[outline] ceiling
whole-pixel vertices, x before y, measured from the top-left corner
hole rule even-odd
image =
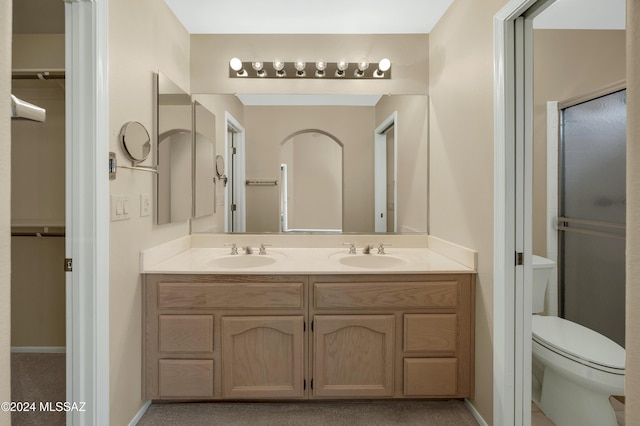
[[[190,33],[195,34],[396,34],[429,33],[454,0],[330,0],[316,1],[270,0],[237,0],[224,2],[207,0],[164,0]],[[542,29],[625,29],[625,0],[557,0],[534,20],[534,27]]]
[[[295,0],[242,0],[222,1],[200,0],[164,0],[190,33],[195,34],[394,34],[429,33],[454,0],[325,0],[321,1]]]
[[[190,33],[235,34],[380,34],[429,33],[454,0],[353,0],[348,2],[341,0],[326,0],[319,2],[300,0],[232,0],[228,1],[196,0],[164,0]],[[534,21],[534,27],[542,29],[625,29],[625,0],[557,0]],[[60,0],[13,0],[13,32],[17,34],[64,34],[64,2]]]

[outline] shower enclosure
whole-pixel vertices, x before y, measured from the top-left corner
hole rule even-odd
[[[625,325],[625,270],[626,166],[626,89],[591,100],[561,110],[561,130],[559,200],[559,254],[560,316],[583,325],[604,335],[624,347]]]

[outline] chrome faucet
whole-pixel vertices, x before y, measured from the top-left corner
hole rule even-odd
[[[349,254],[356,254],[356,248],[354,243],[343,243],[343,245],[349,245]]]
[[[386,254],[384,248],[386,246],[391,246],[391,244],[385,243],[380,243],[377,253],[380,254]]]
[[[265,255],[267,254],[265,246],[270,246],[272,245],[268,244],[261,243],[259,249],[259,254],[261,255]]]
[[[252,254],[253,252],[253,248],[252,250],[251,246],[245,246],[242,248],[245,252],[245,254]]]
[[[231,246],[231,255],[236,255],[238,254],[238,250],[237,245],[236,243],[226,243],[228,244],[224,244],[224,246]]]

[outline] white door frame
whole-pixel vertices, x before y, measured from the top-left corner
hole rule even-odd
[[[229,155],[230,151],[231,143],[228,129],[231,128],[237,136],[236,143],[236,166],[229,175],[228,178],[235,181],[234,185],[236,189],[237,208],[236,213],[236,224],[234,232],[246,232],[246,193],[245,182],[246,178],[245,165],[245,128],[227,111],[225,111],[225,128],[227,129],[225,133],[225,162],[229,168],[232,160]],[[225,232],[230,232],[230,214],[231,185],[227,184],[225,195]]]
[[[398,115],[396,110],[380,124],[374,131],[374,214],[375,232],[397,232],[397,155]],[[387,230],[387,142],[386,131],[392,126],[394,127],[394,137],[393,141],[394,161],[394,230]]]
[[[529,426],[531,421],[531,286],[532,276],[531,261],[532,239],[532,173],[533,39],[532,19],[555,0],[512,0],[494,16],[494,385],[493,397],[494,425]],[[522,265],[516,265],[516,252],[523,255]]]
[[[85,412],[73,411],[67,413],[67,425],[108,425],[110,407],[109,370],[109,183],[107,170],[109,145],[108,42],[108,4],[106,0],[65,0],[66,134],[65,150],[66,154],[66,233],[65,252],[67,258],[73,259],[73,271],[66,274],[66,401],[84,404]]]

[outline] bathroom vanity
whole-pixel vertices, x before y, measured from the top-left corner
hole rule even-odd
[[[164,262],[143,269],[143,398],[155,400],[329,399],[412,398],[460,398],[473,396],[475,270],[426,249],[398,249],[389,254],[348,255],[345,249],[275,249],[265,256],[241,253],[232,257],[227,250],[190,248]],[[366,266],[350,266],[362,256],[371,256],[360,261]],[[395,266],[386,256],[405,260]],[[375,270],[377,261],[384,265]]]

